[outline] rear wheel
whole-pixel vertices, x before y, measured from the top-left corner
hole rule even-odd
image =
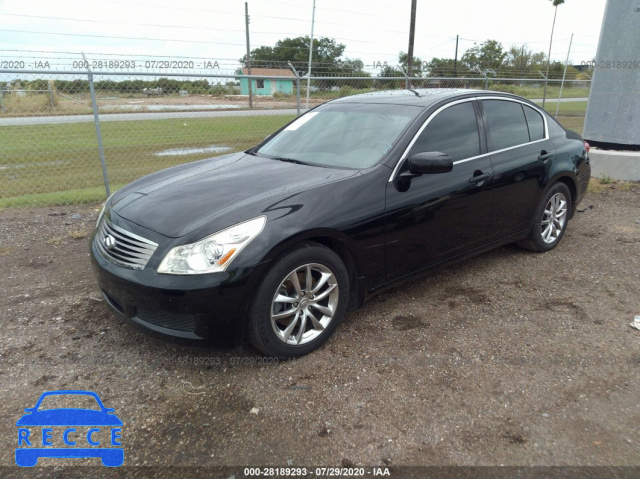
[[[326,341],[341,321],[345,313],[349,291],[348,273],[341,259],[330,249],[315,243],[304,244],[278,259],[267,273],[258,286],[249,311],[248,326],[248,342],[266,355],[285,358],[302,356],[316,349]]]
[[[560,241],[565,231],[567,226],[572,205],[572,201],[571,194],[567,186],[563,183],[556,183],[546,192],[537,208],[533,226],[527,238],[517,244],[527,249],[538,252],[544,252],[553,249]]]

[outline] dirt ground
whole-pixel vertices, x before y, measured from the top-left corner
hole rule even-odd
[[[629,325],[640,312],[640,185],[611,184],[586,196],[560,245],[550,253],[534,254],[510,245],[408,283],[369,301],[362,310],[352,312],[322,349],[299,360],[274,363],[247,347],[232,351],[187,348],[155,339],[112,315],[101,298],[90,268],[87,239],[98,214],[98,205],[0,211],[0,323],[0,424],[2,476],[15,472],[16,421],[43,391],[62,389],[92,390],[123,420],[124,466],[403,466],[407,465],[582,466],[640,466],[640,332]],[[79,464],[98,465],[98,459],[41,459],[39,465]]]
[[[190,111],[198,106],[198,111],[222,109],[249,109],[248,95],[233,95],[217,96],[209,94],[193,94],[182,97],[175,95],[147,96],[140,93],[134,94],[100,94],[97,98],[101,114],[154,111],[161,111],[161,106],[167,106],[166,111]],[[42,94],[24,97],[8,97],[6,104],[6,112],[0,113],[0,117],[67,115],[92,113],[91,100],[88,94],[77,94],[73,95],[61,94],[56,97],[56,105],[52,108],[49,94]],[[296,95],[279,99],[269,96],[253,96],[253,109],[288,109],[296,108]],[[315,107],[331,98],[309,98],[310,107]],[[301,100],[301,107],[305,108],[305,96]],[[202,108],[207,106],[212,108]]]
[[[187,108],[192,105],[232,105],[242,108],[248,108],[248,95],[232,95],[218,96],[203,94],[194,94],[182,97],[176,96],[143,96],[139,98],[109,98],[99,100],[101,108],[118,106],[120,110],[129,106],[133,106],[144,109],[145,106],[161,105],[180,106],[184,106]],[[254,104],[254,108],[263,109],[271,109],[296,108],[296,97],[292,96],[288,98],[280,99],[274,98],[270,96],[254,96],[253,100]],[[326,101],[326,99],[315,99],[311,98],[309,103],[315,106]],[[301,106],[304,107],[305,102],[305,98],[301,97]]]

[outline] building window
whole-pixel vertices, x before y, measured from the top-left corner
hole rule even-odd
[[[256,85],[257,89],[263,89],[265,87],[264,83],[264,79],[260,79],[256,80]]]

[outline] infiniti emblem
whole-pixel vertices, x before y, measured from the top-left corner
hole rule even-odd
[[[107,249],[111,250],[115,248],[117,244],[115,239],[114,237],[110,235],[106,235],[103,240],[104,245]]]

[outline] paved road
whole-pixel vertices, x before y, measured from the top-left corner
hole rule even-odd
[[[119,121],[152,120],[168,119],[235,117],[258,116],[266,116],[296,114],[297,109],[278,109],[276,110],[203,111],[169,112],[137,113],[118,113],[100,114],[100,122]],[[6,118],[0,118],[0,126],[51,124],[80,123],[95,121],[93,115],[62,115],[60,116],[54,116]],[[301,112],[307,111],[301,108]]]
[[[212,118],[258,116],[266,116],[296,114],[297,109],[278,109],[274,110],[204,111],[166,112],[126,113],[116,113],[100,114],[100,122],[117,121],[152,120],[184,118]],[[0,126],[25,125],[50,124],[78,123],[93,122],[93,115],[67,115],[63,116],[45,116],[10,118],[0,118]],[[588,101],[588,98],[564,98],[559,101],[563,103]],[[547,103],[556,103],[559,99],[547,99]],[[542,99],[533,99],[532,101],[538,103],[542,103]],[[301,113],[307,110],[301,109]]]

